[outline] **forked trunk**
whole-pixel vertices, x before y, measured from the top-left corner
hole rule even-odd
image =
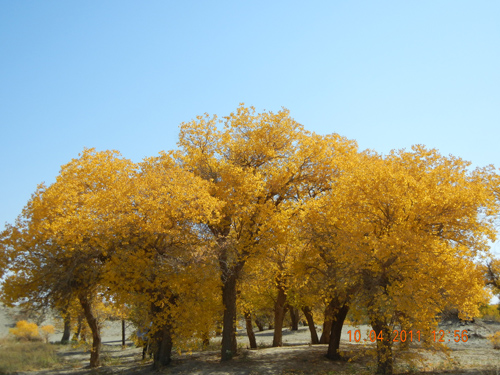
[[[251,313],[247,311],[245,311],[244,316],[245,314],[245,319],[247,335],[249,339],[250,348],[253,349],[257,349],[257,347],[255,335],[253,330]]]
[[[319,340],[315,325],[311,308],[307,306],[306,306],[302,308],[302,310],[307,321],[311,336],[311,343],[314,345],[319,344]]]
[[[334,360],[338,360],[342,359],[339,350],[342,328],[346,317],[349,310],[349,306],[346,302],[340,309],[336,309],[333,315],[332,320],[332,324],[330,337],[328,350],[327,354],[327,358]]]
[[[92,344],[90,362],[90,368],[96,368],[100,366],[100,357],[101,339],[100,330],[97,318],[95,317],[91,303],[86,295],[82,294],[79,297],[80,303],[84,313],[87,322],[91,330],[92,334]]]

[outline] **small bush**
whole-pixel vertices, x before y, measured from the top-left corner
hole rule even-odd
[[[500,331],[497,331],[495,334],[491,335],[488,336],[488,340],[493,344],[494,349],[500,349]]]
[[[500,314],[498,305],[485,305],[481,307],[480,308],[480,318],[491,321],[500,322]]]
[[[15,328],[9,329],[9,332],[15,336],[18,340],[27,341],[40,341],[41,339],[39,334],[38,327],[35,323],[30,323],[24,320],[17,322]]]
[[[40,327],[42,334],[45,339],[45,342],[48,343],[49,341],[49,337],[50,335],[55,333],[55,327],[52,325],[47,325]]]

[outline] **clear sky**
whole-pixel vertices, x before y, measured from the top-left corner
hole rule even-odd
[[[176,147],[178,125],[204,113],[227,115],[242,102],[259,110],[278,110],[283,106],[290,110],[292,116],[309,130],[322,134],[335,132],[357,141],[361,149],[369,148],[384,153],[418,143],[470,160],[475,166],[500,165],[500,1],[467,0],[321,1],[112,1],[0,0],[0,228],[7,222],[13,222],[40,182],[53,183],[61,165],[67,163],[86,147],[118,150],[126,157],[136,161]]]

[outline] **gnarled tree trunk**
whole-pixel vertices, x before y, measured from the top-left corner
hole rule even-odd
[[[278,286],[278,293],[275,305],[274,331],[273,342],[272,347],[282,347],[282,330],[285,313],[286,296],[284,288],[280,283]]]
[[[302,308],[302,310],[307,321],[311,336],[311,343],[314,345],[319,344],[319,340],[315,325],[311,308],[307,306],[306,306]]]
[[[240,272],[246,261],[242,261],[231,267],[229,267],[225,258],[219,258],[219,264],[222,271],[221,276],[222,284],[222,297],[224,309],[223,318],[222,347],[221,345],[221,360],[224,361],[232,359],[237,353],[236,326],[236,320],[237,282]]]
[[[100,366],[100,358],[101,340],[100,329],[98,321],[93,312],[93,308],[88,296],[82,293],[79,297],[80,303],[82,308],[84,312],[84,315],[92,333],[92,344],[90,362],[90,367],[95,368]]]
[[[325,307],[324,316],[323,331],[320,340],[320,344],[328,344],[330,340],[330,337],[332,325],[332,321],[333,309],[332,302],[331,302]]]
[[[163,367],[169,365],[171,361],[171,354],[173,345],[172,338],[171,326],[170,322],[166,322],[160,329],[153,334],[154,343],[153,362],[153,367],[155,370],[159,370]]]
[[[342,359],[339,350],[342,328],[349,309],[348,303],[344,303],[340,308],[335,309],[332,318],[332,325],[331,330],[328,350],[327,354],[327,358],[334,360],[338,360]]]
[[[253,349],[257,349],[257,347],[255,335],[253,330],[251,313],[247,311],[246,310],[244,314],[245,318],[246,328],[248,339],[249,337],[250,348]]]
[[[69,313],[66,313],[64,317],[64,328],[63,335],[61,339],[61,344],[68,344],[70,339],[71,331],[71,317]]]

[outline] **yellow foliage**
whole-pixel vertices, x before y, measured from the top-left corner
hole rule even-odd
[[[499,306],[497,305],[485,305],[480,308],[480,318],[484,319],[485,320],[492,320],[498,322],[500,322],[500,315]]]
[[[46,325],[39,328],[45,333],[43,334],[48,334],[48,335],[56,333],[55,332],[55,327],[52,325]]]
[[[458,308],[461,318],[478,316],[478,306],[486,301],[488,296],[484,289],[483,272],[476,262],[478,257],[487,255],[489,242],[495,240],[494,219],[499,207],[490,182],[497,177],[491,168],[469,170],[469,163],[453,157],[443,157],[435,150],[428,150],[421,146],[414,146],[411,151],[395,151],[385,157],[372,153],[361,154],[359,163],[354,164],[332,182],[332,190],[308,204],[303,214],[303,232],[310,240],[311,268],[327,276],[325,284],[332,297],[349,300],[349,290],[356,291],[355,300],[359,307],[365,306],[374,329],[389,329],[398,325],[428,330],[436,324],[436,315],[447,306]]]
[[[43,325],[45,326],[41,326],[40,328],[42,332],[43,337],[44,337],[46,342],[48,343],[49,341],[49,337],[50,335],[55,333],[55,327],[52,325]]]
[[[488,340],[491,342],[495,350],[496,349],[500,349],[500,331],[497,331],[495,334],[491,335],[488,336]]]
[[[40,340],[40,337],[38,327],[36,323],[31,323],[27,321],[23,320],[17,322],[15,328],[9,329],[9,332],[14,335],[17,339],[21,340],[30,341]]]
[[[105,318],[126,318],[134,309],[142,314],[136,323],[151,327],[151,337],[170,336],[178,349],[193,345],[193,338],[208,339],[225,314],[224,329],[233,336],[236,306],[242,311],[265,315],[272,311],[278,295],[293,307],[305,307],[319,315],[330,302],[352,307],[351,316],[367,313],[371,322],[386,329],[397,324],[429,331],[445,307],[457,308],[463,318],[478,315],[478,305],[488,299],[483,287],[485,272],[494,291],[499,290],[500,261],[492,261],[488,269],[477,265],[477,259],[487,256],[489,244],[495,237],[494,218],[498,211],[499,177],[491,167],[470,170],[470,163],[418,145],[409,150],[394,151],[384,157],[372,152],[358,153],[356,143],[334,134],[324,136],[311,133],[289,116],[289,111],[256,113],[255,108],[242,106],[224,118],[201,116],[180,126],[179,151],[164,152],[136,164],[122,158],[118,152],[87,149],[63,167],[54,185],[40,185],[14,225],[8,225],[0,236],[0,271],[7,271],[1,301],[11,305],[21,299],[48,304],[81,322],[83,305],[99,322],[89,319],[95,331]],[[17,336],[37,337],[34,328],[21,325],[12,331]],[[51,329],[41,328],[47,338]]]

